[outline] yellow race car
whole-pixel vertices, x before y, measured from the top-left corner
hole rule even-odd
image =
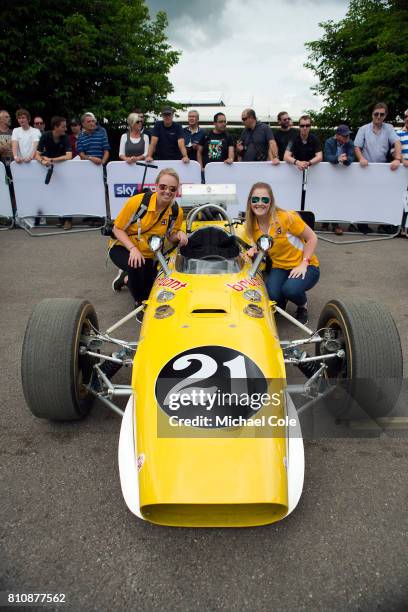
[[[140,518],[157,524],[177,526],[228,527],[263,525],[283,519],[295,509],[302,493],[304,473],[304,450],[299,416],[310,404],[327,399],[342,417],[358,406],[374,417],[388,414],[397,400],[402,373],[401,345],[393,318],[383,306],[372,302],[331,300],[322,310],[317,331],[304,326],[269,300],[260,269],[263,258],[272,244],[269,235],[258,240],[259,253],[254,262],[245,255],[246,245],[224,208],[211,205],[222,221],[197,221],[199,213],[207,210],[207,205],[192,209],[187,219],[188,244],[164,257],[160,238],[153,236],[149,243],[159,262],[159,272],[147,302],[101,333],[95,311],[88,301],[64,299],[46,300],[37,305],[27,325],[22,354],[22,380],[26,402],[35,416],[53,420],[74,420],[85,416],[95,398],[122,416],[119,444],[119,469],[123,495],[130,510]],[[143,308],[144,316],[138,342],[118,339],[116,330]],[[302,336],[296,340],[280,340],[275,318],[278,314],[295,324]],[[132,368],[131,385],[115,384],[112,380],[120,367]],[[294,366],[304,376],[301,384],[287,384],[286,366]],[[368,354],[367,338],[376,338],[375,349]],[[128,398],[124,412],[117,403],[117,398]],[[113,344],[116,351],[106,349]]]

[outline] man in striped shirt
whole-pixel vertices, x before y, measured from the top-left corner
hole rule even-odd
[[[77,145],[77,152],[82,160],[89,160],[97,165],[106,164],[109,158],[110,147],[106,131],[103,127],[97,126],[96,119],[93,113],[88,112],[81,116],[81,121],[83,129],[78,138]]]
[[[408,166],[408,108],[404,114],[404,125],[401,129],[397,129],[397,136],[399,137],[401,144],[401,148],[402,158],[404,165]]]

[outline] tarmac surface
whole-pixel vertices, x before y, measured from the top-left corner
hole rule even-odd
[[[116,452],[121,419],[98,404],[81,423],[56,424],[34,418],[24,402],[20,378],[21,345],[27,320],[36,302],[49,297],[77,297],[90,299],[98,312],[100,328],[104,330],[132,307],[128,291],[112,294],[113,265],[105,266],[107,240],[95,232],[31,239],[23,230],[0,231],[2,330],[0,337],[2,406],[0,414],[1,436],[1,590],[14,593],[64,593],[66,604],[52,604],[48,609],[76,611],[135,610],[212,610],[338,611],[406,611],[408,603],[407,569],[408,565],[408,450],[405,432],[371,438],[309,440],[305,442],[306,468],[303,494],[297,509],[284,521],[265,527],[238,529],[187,529],[159,527],[139,520],[129,512],[121,495]],[[408,239],[348,245],[344,236],[340,247],[319,241],[318,254],[323,268],[320,282],[310,293],[311,326],[316,323],[322,305],[332,297],[370,296],[388,305],[401,334],[407,378],[408,349]],[[122,337],[135,338],[135,323],[128,323]],[[406,380],[401,402],[407,401]]]

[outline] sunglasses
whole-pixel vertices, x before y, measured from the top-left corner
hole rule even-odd
[[[247,119],[250,117],[246,116],[241,118],[243,122],[247,120]]]
[[[302,128],[310,128],[311,126],[311,124],[299,124],[299,127]]]
[[[373,115],[377,117],[385,117],[386,113],[384,112],[374,112]]]
[[[34,122],[34,125],[44,125],[44,122]]]
[[[217,123],[225,123],[226,125],[227,121],[225,120],[218,120]]]
[[[158,184],[158,186],[159,190],[164,191],[168,190],[169,191],[172,193],[176,193],[178,188],[173,186],[169,186],[164,184]]]
[[[266,196],[261,197],[257,196],[252,196],[251,199],[251,203],[253,204],[260,203],[258,202],[262,201],[262,203],[266,204],[270,203],[270,197]]]

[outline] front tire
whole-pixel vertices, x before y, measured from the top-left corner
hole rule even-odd
[[[87,300],[71,299],[46,299],[35,307],[28,322],[23,343],[21,368],[22,382],[25,399],[32,413],[39,418],[62,421],[80,419],[88,413],[93,397],[85,387],[90,380],[95,359],[79,353],[81,340],[90,335],[93,328],[98,329],[98,320],[93,306]]]
[[[388,309],[383,305],[371,300],[355,299],[346,301],[332,300],[326,304],[321,313],[318,324],[319,334],[324,335],[324,328],[329,328],[345,353],[344,359],[335,358],[327,361],[329,379],[336,379],[344,392],[336,403],[335,410],[338,416],[346,416],[356,403],[371,418],[384,417],[392,411],[399,397],[403,374],[401,342],[396,325]],[[316,347],[316,355],[327,353],[323,344]]]

